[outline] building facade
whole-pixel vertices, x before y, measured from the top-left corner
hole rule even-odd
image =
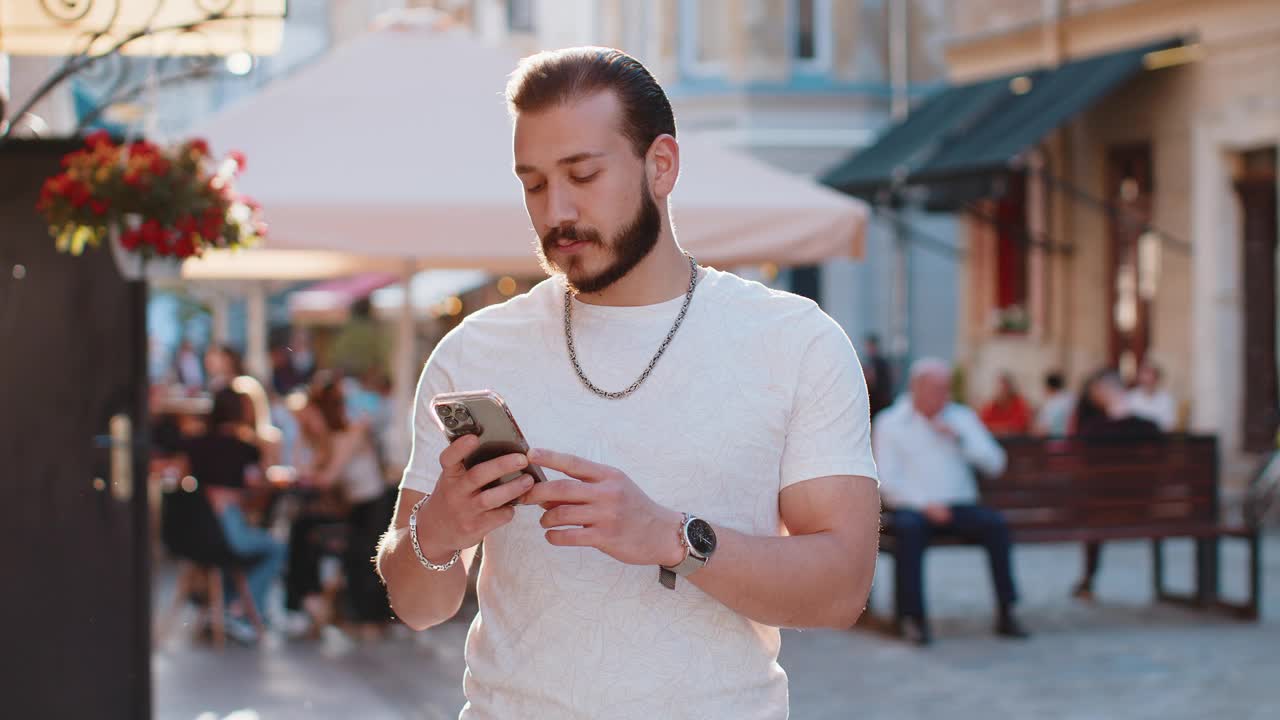
[[[974,392],[989,392],[998,371],[1013,370],[1027,386],[1038,386],[1044,371],[1062,369],[1076,382],[1097,367],[1113,366],[1129,375],[1144,360],[1163,367],[1169,387],[1181,401],[1183,428],[1220,436],[1229,471],[1246,467],[1247,453],[1275,447],[1277,395],[1276,159],[1280,138],[1280,6],[1269,0],[1061,0],[1043,3],[971,0],[956,5],[947,57],[951,81],[966,83],[1172,40],[1181,48],[1144,57],[1145,71],[1053,131],[1020,160],[1031,172],[999,201],[987,201],[987,212],[1009,214],[1045,244],[1009,243],[997,225],[966,215],[963,233],[969,247],[962,275],[966,302],[961,306],[959,354],[971,371]],[[1021,311],[1020,323],[1008,323],[1010,307]]]

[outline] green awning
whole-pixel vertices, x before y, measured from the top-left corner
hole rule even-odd
[[[902,122],[890,127],[873,143],[825,174],[820,181],[844,192],[868,197],[895,185],[927,185],[1005,169],[1011,160],[1065,122],[1084,111],[1144,69],[1144,58],[1150,53],[1182,45],[1182,40],[1170,40],[1157,44],[1074,61],[1052,69],[1041,69],[945,89],[929,97]]]

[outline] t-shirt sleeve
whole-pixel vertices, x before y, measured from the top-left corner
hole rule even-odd
[[[420,376],[411,413],[412,433],[412,445],[409,459],[402,476],[400,487],[426,493],[433,492],[440,473],[439,456],[448,445],[448,441],[431,416],[430,400],[437,394],[455,391],[454,381],[450,371],[452,354],[449,349],[455,340],[458,329],[440,341],[430,356]]]
[[[856,352],[843,330],[824,313],[815,335],[802,355],[781,464],[781,488],[814,478],[838,475],[850,475],[879,478],[871,447],[871,429],[868,389]]]

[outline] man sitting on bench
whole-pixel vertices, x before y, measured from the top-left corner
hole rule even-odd
[[[1004,637],[1023,638],[1028,634],[1013,614],[1016,593],[1011,572],[1009,532],[1000,513],[979,505],[974,468],[991,476],[1004,472],[1006,454],[970,408],[950,402],[951,368],[938,359],[921,359],[910,368],[910,393],[876,418],[873,427],[873,450],[880,472],[882,496],[895,541],[895,610],[899,633],[923,646],[932,641],[925,613],[922,556],[934,533],[955,535],[986,547],[999,607],[995,632]]]

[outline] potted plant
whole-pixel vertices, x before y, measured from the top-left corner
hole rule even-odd
[[[200,256],[206,249],[243,247],[260,241],[267,231],[257,202],[236,192],[235,180],[245,167],[244,155],[232,152],[220,161],[211,156],[207,142],[196,139],[165,148],[146,141],[117,144],[106,131],[89,134],[83,147],[64,156],[61,172],[45,181],[36,209],[44,216],[60,251],[78,255],[87,248],[109,243],[122,275],[130,279],[177,273],[183,259]]]

